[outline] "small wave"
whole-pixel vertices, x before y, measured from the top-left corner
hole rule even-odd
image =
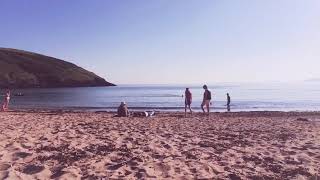
[[[132,97],[139,98],[146,98],[155,97],[153,98],[162,97],[182,97],[182,95],[170,94],[152,94],[148,95],[133,95],[119,96],[117,97],[124,98]],[[114,95],[113,97],[115,97]]]

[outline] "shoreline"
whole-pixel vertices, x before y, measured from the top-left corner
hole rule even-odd
[[[103,108],[99,109],[93,108],[95,109],[81,108],[27,108],[15,109],[13,108],[7,111],[0,111],[0,113],[8,113],[12,112],[19,113],[48,113],[52,112],[63,113],[99,113],[114,114],[118,111],[116,110],[111,110]],[[281,115],[287,114],[292,115],[319,115],[320,117],[320,111],[312,111],[314,110],[306,111],[297,111],[299,110],[293,111],[271,110],[257,110],[247,111],[242,111],[211,111],[209,115],[230,114],[235,115],[240,114],[238,115],[245,114],[251,114],[260,115],[258,114],[264,115],[268,114]],[[156,113],[161,114],[170,114],[174,115],[179,114],[184,114],[184,108],[179,110],[168,111],[164,110],[154,110]],[[132,112],[141,111],[149,111],[153,109],[133,109]],[[204,112],[197,111],[193,111],[193,115],[202,115],[203,113]],[[191,115],[189,111],[187,111],[187,115]]]
[[[55,111],[76,112],[115,112],[117,111],[117,107],[81,107],[71,106],[69,107],[32,107],[28,108],[24,107],[11,107],[9,111],[10,112],[26,112],[30,111],[34,112],[49,111]],[[267,109],[237,109],[233,110],[232,108],[229,112],[226,108],[216,108],[214,107],[210,109],[210,113],[240,113],[261,112],[273,112],[294,113],[315,113],[319,112],[320,114],[320,110],[314,110],[300,109],[302,110],[292,109],[275,108]],[[184,107],[129,107],[129,111],[152,111],[166,113],[184,113]],[[193,112],[197,113],[201,113],[203,111],[199,108],[192,108]]]

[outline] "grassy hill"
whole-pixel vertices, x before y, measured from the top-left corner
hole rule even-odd
[[[114,84],[108,82],[104,79],[96,75],[95,74],[73,64],[62,60],[47,56],[35,53],[14,49],[0,48],[0,88],[4,88],[8,87],[13,88],[44,87],[72,87],[95,86],[113,86]]]

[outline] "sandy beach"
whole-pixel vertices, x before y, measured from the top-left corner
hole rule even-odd
[[[250,112],[228,113],[212,113],[209,118],[198,113],[191,117],[184,118],[182,113],[159,113],[153,118],[112,118],[113,113],[99,112],[32,112],[0,112],[0,179],[309,179],[315,179],[320,176],[320,112],[293,112],[289,113],[281,112]]]

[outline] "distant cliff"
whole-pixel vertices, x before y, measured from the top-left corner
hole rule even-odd
[[[114,86],[114,84],[108,82],[104,79],[74,64],[58,59],[35,53],[20,50],[4,48],[0,48],[0,88],[4,88],[8,87],[13,88],[44,87],[74,87],[97,86]]]

